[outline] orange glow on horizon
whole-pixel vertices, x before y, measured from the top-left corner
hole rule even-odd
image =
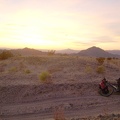
[[[104,49],[113,49],[113,44],[115,49],[119,49],[119,43],[120,45],[119,37],[120,39],[119,29],[120,25],[118,21],[120,21],[120,17],[118,15],[118,11],[112,9],[114,7],[119,9],[120,2],[109,5],[107,2],[95,2],[95,4],[89,1],[85,2],[81,0],[70,1],[68,0],[63,1],[59,0],[48,2],[40,0],[31,1],[23,1],[23,0],[18,3],[12,0],[6,1],[2,0],[2,3],[0,7],[2,12],[0,12],[1,16],[0,21],[0,47],[17,48],[24,48],[25,46],[30,48],[53,49],[64,49],[68,48],[75,49],[82,49],[87,48],[93,46],[98,46]],[[108,11],[104,11],[107,7]],[[110,14],[111,16],[106,17]],[[101,4],[102,6],[104,8],[101,8]]]

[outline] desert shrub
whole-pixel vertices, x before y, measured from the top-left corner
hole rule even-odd
[[[27,68],[24,72],[27,74],[30,74],[32,72],[28,69]]]
[[[104,63],[105,59],[106,58],[100,57],[98,58],[96,58],[96,59],[100,66],[101,65]]]
[[[51,76],[49,72],[45,71],[46,72],[42,72],[39,76],[39,79],[42,81],[40,82],[47,83],[51,82]]]
[[[6,50],[4,51],[0,54],[0,60],[4,60],[14,56],[12,53],[12,52]]]
[[[17,72],[18,71],[17,67],[13,67],[9,69],[9,72]]]
[[[85,67],[85,72],[88,73],[92,73],[93,71],[92,67],[88,65]]]
[[[55,50],[50,50],[49,52],[48,50],[48,55],[54,55],[55,54]]]
[[[108,57],[107,60],[108,65],[112,59],[113,58]]]
[[[102,74],[105,73],[105,69],[104,66],[98,66],[96,70],[96,71],[98,74]]]
[[[109,57],[109,58],[106,59],[109,60],[109,61],[113,59]]]

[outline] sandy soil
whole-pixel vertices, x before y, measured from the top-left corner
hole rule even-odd
[[[109,97],[103,97],[98,94],[98,85],[104,75],[110,82],[114,82],[119,77],[120,73],[120,61],[118,60],[110,63],[104,62],[105,70],[105,74],[97,74],[96,71],[98,64],[94,58],[79,57],[63,56],[41,56],[39,57],[26,57],[14,58],[4,61],[0,61],[0,118],[3,120],[54,120],[56,116],[62,117],[68,120],[99,120],[108,119],[108,120],[112,119],[120,120],[120,95],[113,94]],[[49,83],[42,83],[39,79],[38,75],[44,71],[49,71],[52,77],[52,81]],[[30,71],[29,75],[25,70],[29,70]]]

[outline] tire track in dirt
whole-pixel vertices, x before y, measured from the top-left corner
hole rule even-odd
[[[113,97],[106,98],[99,96],[85,96],[81,97],[75,97],[59,98],[52,100],[53,99],[49,99],[45,101],[27,103],[19,104],[14,104],[3,106],[1,110],[0,111],[1,115],[0,117],[4,119],[12,120],[17,119],[23,119],[21,120],[28,119],[32,119],[36,118],[36,117],[40,119],[44,118],[48,119],[47,118],[53,117],[54,111],[56,109],[59,107],[61,107],[64,109],[65,115],[69,117],[71,116],[78,115],[82,116],[94,114],[94,115],[99,114],[104,114],[101,112],[109,112],[109,113],[114,111],[115,112],[119,112],[120,110],[120,101],[119,96],[111,96]]]

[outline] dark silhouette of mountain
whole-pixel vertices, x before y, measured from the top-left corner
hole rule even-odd
[[[69,54],[77,53],[81,50],[77,50],[69,49],[70,48],[62,50],[57,50],[56,53]]]
[[[112,54],[115,54],[120,55],[120,50],[108,50],[106,51]]]
[[[100,48],[94,46],[85,50],[81,50],[77,55],[84,56],[99,57],[115,57],[120,58],[120,56],[118,55],[112,54]]]

